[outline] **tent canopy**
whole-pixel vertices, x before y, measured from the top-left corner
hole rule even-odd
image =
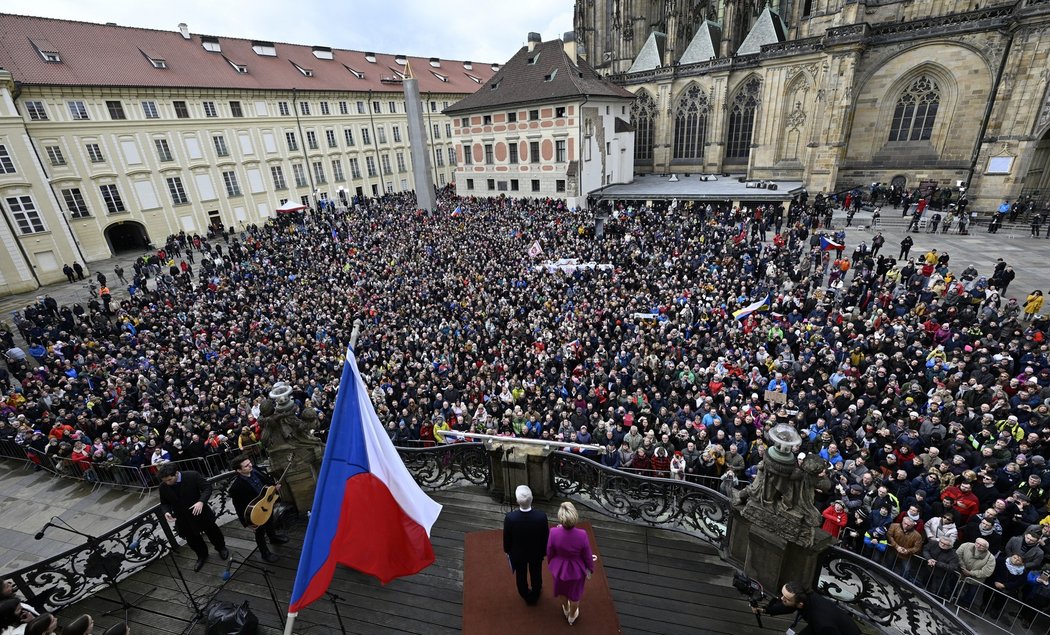
[[[289,213],[302,211],[307,209],[307,206],[301,204],[291,200],[290,200],[276,209],[277,213]]]

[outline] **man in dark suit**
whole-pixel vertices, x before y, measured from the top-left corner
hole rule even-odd
[[[273,563],[279,559],[269,548],[267,537],[272,544],[283,544],[289,541],[287,537],[277,534],[273,514],[264,524],[257,526],[252,525],[246,513],[248,507],[259,495],[266,486],[276,485],[278,492],[281,487],[270,475],[261,469],[255,468],[251,460],[242,454],[232,460],[230,466],[237,474],[229,488],[229,492],[238,517],[245,527],[254,527],[256,541],[261,557],[267,562]]]
[[[791,629],[795,629],[799,621],[805,619],[807,626],[800,630],[791,630],[799,635],[860,635],[860,631],[848,613],[833,601],[815,593],[806,593],[801,583],[790,581],[782,589],[781,597],[771,600],[765,609],[757,607],[752,610],[757,614],[781,615],[797,612],[796,620]]]
[[[516,499],[520,509],[508,513],[505,518],[503,535],[504,543],[504,550],[507,554],[512,568],[516,575],[517,587],[519,593],[529,605],[535,605],[539,600],[542,584],[542,562],[545,556],[549,532],[548,519],[544,512],[532,509],[533,495],[529,487],[522,485],[516,489]],[[529,580],[533,586],[530,590]]]
[[[158,476],[161,482],[159,493],[162,511],[169,522],[174,522],[176,531],[185,539],[198,558],[193,571],[199,571],[208,558],[208,551],[201,534],[206,534],[221,558],[226,561],[229,557],[223,534],[216,524],[216,518],[208,503],[213,490],[211,484],[200,473],[193,471],[179,471],[174,464],[166,463],[158,469]]]

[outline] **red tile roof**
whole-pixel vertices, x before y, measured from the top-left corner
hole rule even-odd
[[[206,88],[320,91],[353,91],[402,92],[396,71],[405,71],[392,54],[375,53],[373,62],[366,60],[366,52],[330,48],[333,59],[319,59],[313,55],[314,46],[274,42],[276,57],[255,54],[251,40],[218,36],[221,53],[204,50],[199,33],[185,39],[178,30],[167,31],[6,14],[0,14],[0,66],[11,72],[15,80],[27,85],[138,86],[177,88]],[[434,68],[429,58],[407,57],[422,93],[473,93],[495,73],[491,64],[443,60]],[[61,63],[46,63],[36,48],[46,45],[61,55]],[[155,68],[149,58],[163,59],[168,68]],[[238,73],[230,62],[247,67],[247,73]],[[295,65],[312,72],[312,76],[305,76]],[[353,71],[364,74],[361,79]]]

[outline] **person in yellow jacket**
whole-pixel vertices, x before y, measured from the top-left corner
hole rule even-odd
[[[1036,290],[1028,295],[1023,307],[1024,317],[1022,318],[1026,321],[1032,320],[1035,315],[1038,314],[1042,307],[1044,302],[1043,294],[1041,290]]]

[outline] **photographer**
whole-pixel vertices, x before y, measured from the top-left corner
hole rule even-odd
[[[796,618],[788,632],[800,635],[860,635],[860,631],[848,613],[831,600],[817,594],[806,593],[800,583],[792,581],[783,586],[780,598],[771,600],[765,608],[755,607],[751,610],[757,614],[782,615],[797,611]],[[799,620],[805,620],[807,625],[804,629],[796,631]]]

